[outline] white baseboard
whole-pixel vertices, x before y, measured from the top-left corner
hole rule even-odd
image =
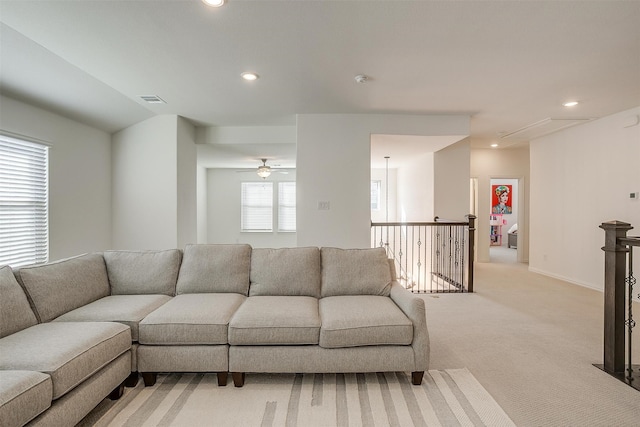
[[[529,266],[528,270],[531,272],[544,275],[550,277],[587,288],[603,292],[603,287],[601,286],[590,283],[580,281],[567,277],[536,268]]]
[[[528,270],[531,272],[543,275],[567,282],[576,285],[598,291],[602,293],[605,292],[603,288],[597,285],[590,283],[578,281],[574,279],[563,276],[543,270],[539,269],[529,266]],[[640,292],[640,286],[636,286],[634,289],[633,301],[640,302],[639,294]]]

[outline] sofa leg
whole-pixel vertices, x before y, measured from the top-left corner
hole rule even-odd
[[[155,373],[150,373],[142,372],[141,375],[143,379],[145,386],[153,386],[156,382],[157,378],[157,374]]]
[[[218,386],[225,386],[227,385],[228,377],[228,373],[226,372],[218,372],[217,374],[217,378]]]
[[[412,372],[412,384],[415,385],[421,385],[423,379],[424,373],[424,371],[415,371],[417,372]]]
[[[243,387],[245,379],[245,374],[244,372],[238,373],[240,372],[232,372],[232,377],[234,384],[235,387]]]
[[[131,388],[136,386],[138,382],[139,379],[139,375],[137,371],[136,372],[132,372],[129,376],[125,381],[125,387]]]
[[[123,395],[125,386],[124,382],[117,387],[109,394],[109,398],[112,400],[117,400]]]

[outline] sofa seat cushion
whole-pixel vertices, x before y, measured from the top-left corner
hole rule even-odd
[[[43,373],[32,371],[8,370],[10,371],[0,371],[0,426],[20,426],[25,424],[31,420],[51,406],[52,396],[52,384],[50,376]]]
[[[37,324],[37,320],[35,315],[30,306],[24,291],[17,281],[10,267],[5,266],[0,269],[0,338]]]
[[[379,345],[411,345],[413,338],[413,324],[389,297],[364,295],[362,296],[340,296],[323,298],[319,302],[319,310],[322,321],[319,343],[322,348],[334,348]]]
[[[256,296],[247,298],[234,315],[229,325],[229,344],[234,345],[295,345],[318,344],[320,329],[320,319],[318,309],[318,300],[312,297],[302,296]]]
[[[52,322],[37,325],[0,339],[0,370],[27,370],[43,372],[51,376],[53,387],[53,399],[59,398],[126,351],[131,347],[131,336],[129,327],[120,323],[106,322]]]
[[[141,344],[154,345],[211,345],[228,343],[228,325],[232,316],[246,298],[244,295],[232,293],[209,293],[207,294],[185,294],[179,295],[150,314],[140,323],[139,340]]]
[[[74,322],[80,322],[93,321],[101,322],[112,321],[122,323],[130,327],[133,342],[137,342],[139,338],[139,322],[159,307],[171,300],[172,297],[165,295],[113,295],[108,296],[58,317],[53,321]]]

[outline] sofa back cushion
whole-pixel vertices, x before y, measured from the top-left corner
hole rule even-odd
[[[104,260],[101,254],[94,253],[82,255],[42,265],[22,268],[18,269],[18,276],[27,294],[30,299],[39,322],[48,322],[65,313],[109,295],[109,285]]]
[[[199,244],[195,245],[186,245],[177,285],[177,294],[200,293],[238,293],[246,296],[249,288],[249,277],[251,253],[251,246],[244,244]]]
[[[362,249],[353,249],[321,248],[322,268],[322,297],[345,295],[372,295],[389,296],[392,279],[388,260],[384,248]]]
[[[141,294],[162,294],[171,296],[175,295],[176,283],[182,256],[181,250],[176,249],[157,251],[108,251],[103,254],[105,261],[112,295]]]
[[[321,268],[320,250],[316,247],[302,247],[298,248],[266,249],[262,248],[253,249],[251,260],[251,284],[249,296],[307,296],[320,298]]]
[[[27,298],[23,290],[17,281],[10,267],[5,266],[0,268],[0,338],[4,337],[37,324],[37,320],[35,315],[31,308]]]

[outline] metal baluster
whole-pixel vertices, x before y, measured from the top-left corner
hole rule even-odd
[[[420,225],[418,228],[418,239],[417,243],[418,249],[417,260],[418,258],[417,265],[417,270],[418,278],[416,284],[417,290],[420,291],[421,277],[422,272],[421,267],[421,244],[422,246],[421,235],[422,228]]]
[[[628,368],[627,370],[628,374],[627,379],[632,380],[633,379],[632,354],[632,332],[636,324],[635,320],[633,318],[633,288],[636,282],[633,272],[633,246],[627,246],[629,250],[628,255],[628,268],[629,274],[625,280],[628,286],[628,317],[625,323],[628,329]]]
[[[439,237],[439,231],[437,225],[432,232],[431,247],[431,271],[429,276],[430,278],[430,292],[433,292],[433,288],[434,276],[436,272],[438,267],[437,262],[438,264],[438,243],[437,241]]]
[[[460,266],[461,270],[461,283],[463,287],[462,291],[464,292],[467,288],[465,285],[466,259],[465,255],[466,253],[465,249],[466,247],[466,237],[465,228],[463,225],[461,228],[461,245],[460,252],[462,261]]]
[[[460,245],[460,227],[456,226],[455,229],[455,261],[456,279],[456,283],[458,288],[458,292],[461,292],[462,290],[460,286],[461,282],[459,265],[460,265],[459,249]]]

